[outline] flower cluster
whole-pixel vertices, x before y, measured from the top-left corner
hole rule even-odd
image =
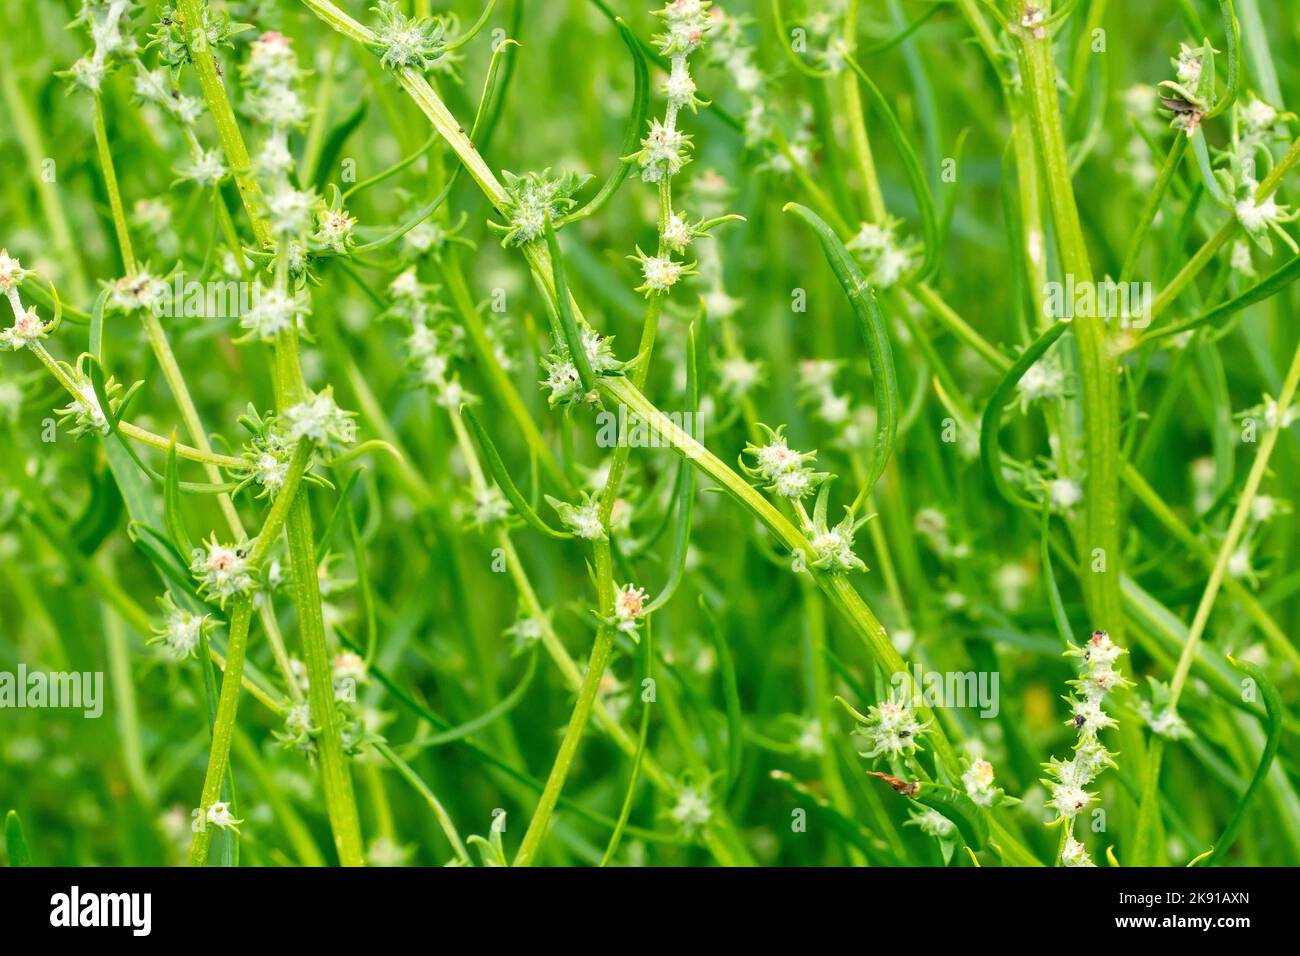
[[[116,398],[121,386],[111,378],[104,383],[103,390],[111,406],[107,411],[102,406],[91,379],[81,368],[68,366],[64,362],[59,365],[68,374],[68,378],[76,390],[71,402],[66,406],[56,410],[61,425],[71,424],[69,434],[75,437],[86,433],[107,434],[111,428],[105,411],[115,412],[120,403]]]
[[[975,805],[987,808],[992,807],[1003,799],[1005,793],[994,785],[995,775],[993,766],[985,759],[977,759],[972,761],[969,767],[960,777],[967,795]]]
[[[1113,756],[1101,742],[1098,735],[1102,730],[1115,726],[1116,721],[1101,708],[1105,698],[1110,693],[1129,684],[1115,668],[1115,663],[1125,650],[1114,643],[1105,630],[1094,631],[1082,648],[1073,646],[1065,654],[1080,661],[1080,678],[1070,682],[1075,691],[1066,699],[1071,705],[1072,714],[1067,723],[1076,729],[1078,737],[1072,758],[1065,760],[1053,759],[1045,766],[1050,779],[1043,780],[1050,792],[1049,806],[1057,813],[1057,821],[1068,828],[1072,840],[1074,818],[1093,802],[1095,795],[1085,789],[1105,768],[1115,766]],[[1084,852],[1075,865],[1090,865]]]
[[[377,726],[383,722],[384,716],[373,711],[363,714],[358,705],[357,688],[369,681],[365,659],[352,652],[342,652],[331,663],[332,693],[344,752],[353,757],[381,738],[370,730],[369,725]],[[313,717],[310,704],[305,699],[290,707],[285,714],[283,730],[274,732],[275,738],[287,749],[314,757],[320,730]],[[289,660],[295,679],[303,695],[309,695],[310,685],[304,664],[296,658]]]
[[[758,427],[766,433],[768,440],[763,446],[747,443],[745,452],[754,458],[755,466],[740,465],[748,476],[779,496],[799,500],[809,495],[830,475],[816,472],[805,464],[816,459],[816,452],[801,453],[790,448],[783,433],[784,425],[774,431],[760,422]]]
[[[1030,405],[1035,402],[1059,398],[1066,394],[1066,380],[1065,373],[1055,358],[1046,356],[1029,367],[1016,385],[1017,403],[1022,413],[1027,412]]]
[[[883,288],[888,288],[898,283],[913,265],[919,248],[915,242],[900,241],[897,235],[903,221],[888,216],[881,223],[862,223],[858,231],[845,246],[854,253],[867,271],[867,277],[871,284]]]
[[[39,318],[35,307],[24,307],[18,288],[31,271],[22,267],[18,259],[10,256],[7,249],[0,249],[0,290],[10,303],[14,316],[14,321],[11,327],[0,331],[0,346],[7,350],[17,351],[45,338],[50,330],[50,326]]]
[[[599,509],[599,500],[584,492],[578,505],[559,500],[547,495],[546,500],[553,507],[563,523],[567,527],[578,537],[589,540],[605,540],[606,532],[600,518]]]
[[[389,285],[394,302],[387,314],[392,317],[405,318],[410,322],[411,332],[406,341],[409,362],[419,382],[431,390],[438,404],[449,411],[456,412],[462,405],[476,403],[477,397],[463,387],[453,365],[463,351],[463,328],[444,321],[443,308],[429,298],[432,288],[419,283],[413,265]]]
[[[257,588],[249,558],[249,542],[233,546],[222,545],[213,537],[202,547],[195,549],[190,566],[191,572],[199,583],[200,589],[205,595],[216,600],[223,608],[227,600],[251,594]]]
[[[253,435],[241,454],[248,465],[235,491],[254,484],[257,488],[256,497],[273,496],[278,493],[286,481],[294,449],[294,443],[286,434],[274,414],[260,415],[251,404],[245,415],[240,417],[240,423]],[[308,475],[306,480],[321,481],[317,477]]]
[[[552,176],[548,167],[541,172],[528,172],[521,177],[503,169],[502,176],[507,197],[501,208],[507,224],[489,223],[495,230],[503,234],[502,245],[506,247],[520,246],[543,238],[548,224],[555,225],[576,206],[575,196],[592,177],[571,172],[558,176]]]
[[[332,386],[327,388],[284,410],[282,417],[286,437],[293,443],[306,438],[328,452],[337,452],[344,446],[356,442],[356,428],[355,413],[345,411],[338,406],[332,395]]]
[[[804,529],[809,538],[813,551],[811,567],[832,572],[845,572],[866,570],[866,566],[853,550],[855,533],[870,517],[856,518],[850,508],[846,508],[844,518],[834,526],[828,526],[825,515],[827,494],[831,483],[824,483],[811,522]]]
[[[154,308],[166,291],[166,284],[143,268],[133,274],[121,277],[108,285],[109,293],[105,306],[111,311],[132,312],[137,310]]]
[[[1186,133],[1189,137],[1195,134],[1211,104],[1215,83],[1214,56],[1216,52],[1207,40],[1198,48],[1181,43],[1178,56],[1170,60],[1178,79],[1162,81],[1158,86],[1161,103],[1172,116],[1171,126]]]
[[[137,41],[129,32],[129,22],[134,4],[131,0],[83,0],[81,10],[70,26],[83,25],[88,29],[93,46],[92,51],[75,62],[67,73],[75,86],[97,95],[109,70],[115,65],[136,55],[139,49]]]
[[[614,603],[614,625],[621,632],[635,638],[646,607],[647,591],[630,583],[625,585],[616,592]]]
[[[927,731],[931,722],[919,720],[912,700],[891,693],[888,699],[878,705],[870,705],[866,716],[845,705],[858,723],[852,734],[864,738],[864,749],[859,751],[861,757],[872,759],[882,756],[888,758],[913,756],[920,747],[920,739]]]
[[[159,20],[150,36],[150,46],[158,48],[160,62],[172,67],[178,67],[192,61],[191,46],[196,40],[211,50],[229,44],[231,37],[253,28],[250,24],[233,22],[225,10],[215,9],[208,3],[203,4],[200,11],[201,24],[195,26],[185,23],[182,15],[175,5],[168,3],[163,6],[160,12]]]
[[[252,305],[240,316],[240,326],[249,332],[249,336],[267,342],[274,341],[280,333],[293,329],[303,330],[304,320],[311,312],[309,298],[303,292],[285,291],[272,287],[267,289],[258,281],[254,284]]]
[[[441,18],[408,16],[395,1],[381,0],[377,7],[371,8],[379,17],[380,23],[372,49],[380,55],[382,67],[396,71],[409,68],[422,72],[426,71],[445,55],[447,45],[446,24]]]
[[[215,801],[204,812],[203,808],[198,808],[192,811],[192,831],[196,833],[203,832],[208,825],[238,832],[238,826],[244,820],[235,818],[232,813],[228,802],[220,801]]]
[[[1172,740],[1189,739],[1194,736],[1193,732],[1176,710],[1171,699],[1171,692],[1168,685],[1148,676],[1150,700],[1140,700],[1137,709],[1138,713],[1156,735]]]
[[[153,630],[154,635],[147,643],[159,645],[166,656],[175,661],[183,660],[192,656],[208,623],[208,615],[197,615],[176,605],[169,591],[159,601],[163,614],[163,624]]]
[[[711,779],[688,773],[683,775],[674,788],[674,802],[665,815],[678,827],[683,836],[689,839],[697,839],[713,819],[714,796]]]
[[[557,342],[555,348],[542,360],[546,377],[539,382],[548,392],[548,404],[552,407],[578,403],[590,398],[584,392],[578,371],[566,346]],[[612,336],[604,336],[589,328],[583,328],[580,332],[584,354],[595,377],[620,375],[626,365],[616,358],[612,350]]]
[[[332,240],[346,250],[351,228],[350,216],[342,209],[329,210],[342,216],[332,232],[317,228],[321,218],[323,202],[312,190],[295,188],[291,176],[296,165],[288,144],[290,133],[306,123],[309,112],[300,89],[301,71],[289,37],[269,30],[251,44],[248,58],[242,68],[245,94],[241,107],[249,117],[267,129],[267,134],[252,161],[253,167],[262,180],[263,212],[276,238],[288,244],[291,273],[302,274],[307,266],[304,239],[314,232],[319,245],[329,246]]]

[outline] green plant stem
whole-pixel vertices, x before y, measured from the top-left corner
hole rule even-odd
[[[233,737],[253,603],[250,598],[242,597],[237,601],[231,614],[223,675],[212,734],[212,742],[207,771],[199,805],[200,826],[191,845],[190,862],[191,866],[201,866],[205,863],[212,836],[212,827],[207,825],[206,816],[209,807],[220,798],[222,782],[225,776]],[[301,481],[312,456],[312,444],[304,438],[296,447],[280,491],[272,505],[248,559],[249,567],[256,573],[277,540],[288,515],[298,500]],[[328,688],[332,696],[332,679]]]
[[[102,100],[98,93],[93,96],[93,126],[97,150],[108,196],[120,253],[125,271],[128,276],[136,274],[137,268],[123,206],[118,182],[109,146]]]
[[[852,150],[856,160],[869,215],[873,222],[883,222],[886,216],[886,209],[865,124],[861,96],[857,77],[850,70],[841,70],[837,77],[844,103],[844,113],[848,123]],[[858,14],[860,0],[848,0],[843,26],[843,39],[850,51],[856,49]]]
[[[230,617],[226,661],[212,734],[211,751],[198,809],[198,827],[191,845],[189,860],[190,866],[204,866],[211,841],[213,827],[207,823],[206,814],[211,805],[219,799],[228,763],[230,747],[234,732],[240,687],[252,609],[250,601],[241,600],[235,606]]]
[[[362,867],[365,863],[358,812],[346,755],[343,749],[333,688],[333,676],[324,625],[311,510],[306,495],[298,495],[288,509],[286,527],[292,588],[308,682],[308,701],[313,722],[319,730],[317,741],[322,784],[328,816],[341,865]],[[281,413],[308,398],[299,360],[297,327],[292,325],[276,337],[274,371],[277,408]],[[276,254],[276,281],[279,290],[287,295],[288,277],[287,242],[282,240]]]
[[[1204,591],[1196,610],[1170,686],[1170,708],[1175,706],[1185,685],[1199,642],[1202,637],[1219,590],[1225,578],[1228,562],[1239,544],[1250,517],[1251,507],[1268,467],[1269,461],[1282,430],[1280,420],[1264,432],[1226,533],[1221,544]],[[1300,381],[1300,347],[1297,347],[1277,401],[1279,419],[1292,404]]]
[[[191,49],[190,53],[205,101],[215,126],[219,142],[252,225],[256,241],[264,248],[274,245],[269,223],[261,213],[261,190],[253,174],[249,156],[221,77],[211,46],[206,44],[200,49]],[[184,24],[202,23],[203,0],[178,0],[177,7]]]
[[[1103,316],[1076,316],[1073,321],[1079,362],[1080,398],[1083,410],[1085,463],[1084,488],[1085,492],[1083,532],[1076,536],[1081,568],[1092,569],[1082,581],[1092,619],[1122,641],[1123,621],[1119,586],[1122,569],[1119,523],[1119,447],[1120,433],[1117,359]],[[1051,38],[1024,31],[1018,36],[1018,53],[1050,206],[1055,224],[1062,268],[1079,286],[1093,282],[1093,274],[1078,214],[1063,135]]]
[[[606,533],[605,537],[593,543],[598,603],[601,620],[577,700],[555,761],[514,863],[517,867],[530,865],[542,840],[588,720],[613,649],[615,630],[607,621],[613,616],[615,595],[610,520],[630,454],[630,444],[620,441],[614,452],[613,459],[599,503],[600,522]],[[632,381],[643,383],[647,375],[662,306],[660,297],[656,296],[649,302],[643,327],[638,364],[632,371]],[[671,210],[670,182],[665,178],[659,188],[659,216],[661,233]]]
[[[313,721],[320,730],[318,745],[326,807],[340,861],[345,866],[364,866],[364,856],[354,792],[339,733],[332,688],[333,682],[323,622],[310,504],[305,496],[296,496],[286,518],[292,588],[309,683],[309,703]],[[210,47],[190,51],[209,112],[213,117],[222,151],[230,168],[259,245],[265,248],[275,245],[270,223],[263,214],[260,188],[253,176],[247,150]],[[283,410],[303,400],[307,396],[299,359],[297,330],[295,326],[277,336],[272,370],[278,410]],[[188,23],[201,23],[200,0],[178,0],[181,17]],[[277,249],[276,278],[282,292],[287,291],[287,264],[285,249]]]

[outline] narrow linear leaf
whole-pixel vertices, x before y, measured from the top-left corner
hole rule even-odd
[[[991,395],[984,413],[980,430],[980,453],[982,466],[987,478],[1007,501],[1020,507],[1034,509],[1038,505],[1015,492],[1007,481],[1003,473],[999,435],[1002,413],[1021,378],[1069,328],[1069,322],[1056,322],[1036,339],[1019,357]]]
[[[873,456],[867,479],[857,497],[858,502],[865,501],[883,472],[891,454],[898,424],[899,398],[897,379],[889,339],[881,311],[871,288],[854,259],[826,222],[809,208],[796,203],[788,203],[783,210],[795,213],[812,227],[821,244],[828,263],[844,291],[857,318],[865,340],[876,393],[877,424],[873,444]]]
[[[11,809],[7,813],[5,819],[5,841],[10,867],[33,867],[34,863],[25,836],[22,824],[17,812]]]
[[[553,538],[566,539],[573,537],[570,532],[553,529],[535,511],[518,489],[505,466],[491,439],[468,407],[463,405],[460,412],[481,448],[487,466],[497,484],[522,518],[535,529]]]
[[[1221,860],[1233,843],[1244,819],[1247,809],[1258,792],[1264,785],[1279,748],[1283,726],[1284,711],[1280,694],[1262,669],[1254,663],[1229,656],[1228,660],[1232,666],[1254,681],[1263,696],[1267,713],[1267,737],[1259,763],[1249,785],[1237,804],[1232,815],[1212,850],[1204,861],[1204,865],[1209,866]]]

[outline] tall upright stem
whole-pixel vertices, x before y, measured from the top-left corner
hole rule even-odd
[[[1083,575],[1084,592],[1092,620],[1118,637],[1123,629],[1120,595],[1121,557],[1119,542],[1119,417],[1118,366],[1111,336],[1104,316],[1080,315],[1073,319],[1078,355],[1080,390],[1084,428],[1084,523],[1076,537],[1081,567],[1092,571]],[[1029,103],[1063,270],[1080,289],[1093,282],[1093,272],[1082,231],[1066,153],[1057,90],[1057,76],[1050,30],[1038,35],[1032,27],[1018,33],[1018,55]]]

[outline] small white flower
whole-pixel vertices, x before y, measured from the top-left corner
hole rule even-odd
[[[1277,118],[1277,109],[1251,95],[1248,104],[1241,108],[1239,114],[1247,129],[1254,132],[1262,131],[1272,126]]]
[[[693,237],[692,229],[686,218],[685,214],[679,212],[671,215],[668,219],[663,230],[662,237],[666,245],[675,252],[679,254],[683,253]]]
[[[1253,570],[1250,552],[1247,546],[1243,545],[1232,551],[1227,564],[1227,574],[1236,579],[1248,579],[1253,576]]]
[[[1202,53],[1201,48],[1193,48],[1184,43],[1180,45],[1180,50],[1176,65],[1176,71],[1179,82],[1185,86],[1192,88],[1198,83],[1203,70]]]
[[[1066,842],[1061,859],[1062,865],[1069,867],[1090,867],[1094,865],[1083,844],[1071,837]]]
[[[812,719],[802,724],[795,745],[800,755],[806,758],[812,758],[822,756],[825,752],[825,738],[820,721]]]
[[[1050,500],[1053,507],[1058,510],[1068,510],[1078,505],[1083,499],[1083,491],[1080,485],[1071,479],[1065,478],[1052,479],[1048,484],[1048,491]]]
[[[1001,566],[994,574],[993,586],[1002,607],[1008,610],[1018,610],[1022,603],[1024,589],[1029,585],[1031,579],[1029,573],[1022,564],[1012,562]]]
[[[283,417],[286,434],[293,443],[306,438],[329,450],[337,450],[340,446],[353,443],[356,439],[356,423],[351,413],[342,410],[333,399],[332,389],[328,388],[285,410]]]
[[[235,830],[242,820],[234,818],[230,810],[229,803],[218,801],[210,805],[206,813],[206,818],[209,823],[221,828]]]
[[[730,396],[738,398],[745,396],[762,381],[762,364],[737,355],[727,357],[717,364],[719,391]]]
[[[600,520],[598,500],[592,500],[580,507],[573,507],[570,513],[560,515],[565,522],[578,537],[590,540],[604,539],[605,533]]]
[[[99,93],[107,72],[105,62],[100,57],[83,57],[72,64],[71,71],[72,79],[75,84],[92,93]]]
[[[568,357],[552,356],[544,360],[547,376],[540,383],[549,390],[548,403],[552,406],[568,403],[576,399],[581,391],[581,382],[575,364]]]
[[[21,284],[25,277],[31,274],[31,270],[24,269],[18,259],[10,256],[5,248],[0,250],[0,292],[7,294]]]
[[[1231,247],[1230,267],[1234,270],[1246,276],[1254,276],[1255,272],[1252,261],[1250,243],[1244,240],[1236,240]]]
[[[1046,34],[1046,29],[1044,25],[1046,18],[1044,11],[1032,5],[1026,5],[1020,22],[1023,29],[1030,31],[1036,39],[1042,39]]]
[[[1056,811],[1059,817],[1067,820],[1071,820],[1090,805],[1095,796],[1081,787],[1061,784],[1053,788],[1049,806]]]
[[[214,186],[224,180],[228,173],[227,169],[218,150],[199,149],[193,153],[189,161],[177,169],[178,174],[184,179],[191,181],[203,188]]]
[[[154,630],[154,636],[148,643],[162,645],[163,652],[173,660],[179,661],[189,658],[194,653],[207,622],[207,615],[196,615],[175,605],[169,593],[160,602],[164,610],[164,621],[162,626]]]
[[[925,834],[938,839],[946,839],[951,837],[955,831],[955,825],[941,814],[934,810],[927,810],[922,812],[910,811],[910,818],[905,825],[915,825]]]
[[[687,836],[693,836],[708,825],[712,816],[711,795],[707,787],[683,786],[678,789],[674,805],[668,814]]]
[[[367,669],[364,659],[359,655],[352,652],[342,652],[335,657],[332,663],[332,667],[335,680],[344,680],[349,679],[359,683],[364,682],[367,678]]]
[[[310,231],[312,222],[312,214],[318,200],[312,192],[293,189],[289,184],[285,184],[266,197],[266,210],[273,231],[279,236],[289,238],[297,238]]]
[[[446,43],[444,37],[445,27],[442,21],[427,17],[408,17],[395,2],[383,0],[375,9],[381,20],[381,26],[376,32],[376,43],[381,53],[381,64],[386,68],[397,70],[407,67],[421,71],[426,70],[444,55]]]
[[[496,524],[506,519],[510,513],[510,503],[498,487],[493,485],[485,488],[482,493],[476,496],[473,502],[473,520],[475,525],[479,527],[485,527]]]
[[[34,306],[21,310],[16,310],[13,326],[0,332],[0,346],[10,350],[17,351],[47,336],[49,327],[47,323],[41,322]]]
[[[205,594],[217,599],[222,607],[229,598],[245,595],[253,591],[255,585],[248,559],[249,548],[247,542],[236,546],[221,545],[213,538],[205,546],[196,549],[191,562],[191,571]]]
[[[1064,392],[1065,377],[1063,371],[1054,361],[1045,358],[1036,362],[1027,369],[1017,385],[1018,399],[1023,412],[1031,402],[1040,400],[1060,397]]]
[[[310,307],[306,296],[283,292],[275,288],[262,289],[259,285],[256,289],[255,301],[240,319],[241,327],[248,330],[264,341],[274,340],[280,333],[295,328],[301,328],[304,317],[310,313]]]
[[[129,312],[139,309],[152,308],[167,289],[164,282],[146,271],[140,271],[134,274],[122,277],[111,284],[107,305],[111,308]]]
[[[655,182],[677,174],[684,165],[689,162],[689,137],[673,127],[656,118],[652,121],[647,135],[641,142],[642,148],[638,155],[644,181]]]
[[[994,769],[988,761],[980,759],[972,762],[969,768],[962,775],[962,780],[967,794],[973,802],[982,807],[991,807],[997,796],[994,785]]]
[[[614,614],[617,628],[622,632],[629,635],[635,634],[638,628],[640,619],[644,613],[647,595],[646,591],[629,583],[620,588],[615,596],[614,607]]]
[[[893,244],[893,230],[886,225],[865,222],[860,227],[858,232],[847,244],[848,249],[866,254],[880,253]]]
[[[872,271],[871,279],[874,284],[884,288],[888,288],[896,284],[903,275],[911,266],[912,258],[906,251],[896,247],[890,247],[881,253]]]
[[[649,256],[644,258],[641,262],[645,288],[652,292],[661,293],[667,291],[678,282],[682,274],[682,264],[667,257]]]
[[[265,140],[253,159],[253,163],[257,173],[269,180],[276,180],[287,175],[293,170],[295,162],[288,145],[286,136],[273,134]]]
[[[1279,506],[1276,498],[1266,495],[1258,495],[1250,504],[1250,518],[1257,523],[1265,523],[1271,520],[1279,511]]]
[[[318,216],[318,228],[313,238],[318,242],[335,252],[342,254],[347,252],[353,242],[352,232],[357,220],[349,215],[345,209],[335,210],[322,210]]]
[[[661,91],[672,107],[680,108],[692,105],[695,99],[696,85],[683,63],[681,70],[675,67],[661,87]]]
[[[914,710],[912,700],[891,694],[882,704],[870,706],[866,718],[856,714],[859,724],[852,733],[865,739],[866,750],[860,751],[860,755],[866,758],[904,756],[913,755],[919,747],[919,738],[927,731],[930,721],[920,722]]]
[[[1234,207],[1238,220],[1248,232],[1258,233],[1280,219],[1283,212],[1271,195],[1263,200],[1256,201],[1253,197],[1241,200]]]

